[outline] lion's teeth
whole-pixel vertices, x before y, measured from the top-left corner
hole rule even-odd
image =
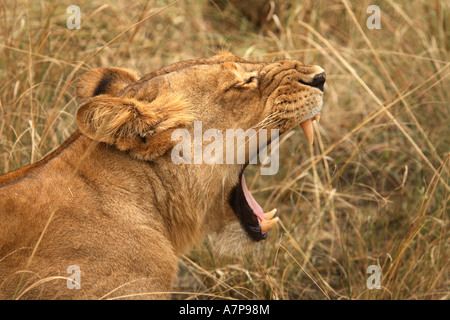
[[[318,114],[316,115],[315,115],[313,119],[318,123],[320,122],[320,115]]]
[[[265,233],[273,227],[279,220],[279,218],[277,217],[271,220],[264,220],[260,221],[260,225],[262,233]]]
[[[278,209],[274,209],[269,212],[263,214],[263,216],[265,220],[269,220],[272,219],[275,214],[276,214],[277,210]]]
[[[310,143],[312,146],[314,137],[312,123],[311,119],[308,119],[300,124],[300,126],[302,129],[309,143]]]

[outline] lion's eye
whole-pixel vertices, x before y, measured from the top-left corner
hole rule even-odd
[[[255,81],[257,81],[257,78],[253,76],[249,77],[251,78],[248,78],[246,82],[245,83],[245,84],[249,84]]]
[[[234,83],[225,89],[224,92],[226,92],[233,89],[239,89],[252,88],[257,86],[258,84],[258,80],[255,76],[251,76],[246,80],[240,80]]]
[[[242,82],[241,86],[245,88],[252,87],[254,87],[258,85],[258,80],[255,76],[251,76],[244,82]]]

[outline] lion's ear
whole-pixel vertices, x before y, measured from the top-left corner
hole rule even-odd
[[[150,102],[142,101],[130,98],[112,97],[105,95],[100,95],[90,99],[79,107],[76,115],[76,119],[79,130],[91,139],[113,145],[121,150],[126,151],[140,159],[150,160],[165,153],[178,142],[171,140],[172,132],[176,129],[187,125],[193,121],[193,117],[186,102],[179,97],[172,95],[162,95]]]
[[[121,90],[128,85],[138,80],[138,76],[133,72],[125,69],[117,68],[96,68],[89,71],[79,78],[76,88],[76,95],[82,102],[92,97],[103,94],[114,96]]]

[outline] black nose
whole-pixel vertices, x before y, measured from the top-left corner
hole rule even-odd
[[[323,92],[324,86],[324,84],[326,80],[326,76],[324,72],[319,74],[318,74],[313,77],[312,82],[305,82],[299,79],[298,82],[302,83],[302,84],[315,87],[319,89]]]
[[[325,73],[322,73],[315,75],[313,79],[311,84],[309,85],[316,87],[322,91],[323,93],[324,84],[326,80],[326,78]]]

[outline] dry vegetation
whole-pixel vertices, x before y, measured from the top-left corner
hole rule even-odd
[[[182,0],[166,8],[170,1],[93,1],[81,3],[81,30],[68,30],[66,9],[73,1],[9,1],[0,2],[0,174],[41,159],[76,130],[74,115],[77,105],[74,95],[74,81],[85,71],[97,66],[119,66],[138,70],[141,75],[176,61],[207,56],[224,49],[251,60],[297,59],[306,63],[322,65],[328,75],[322,119],[316,130],[315,144],[311,149],[299,129],[282,143],[280,158],[280,170],[276,176],[258,176],[259,169],[252,168],[246,172],[249,186],[264,209],[278,208],[282,223],[271,231],[268,240],[242,256],[217,256],[207,240],[182,259],[179,278],[174,289],[176,298],[198,299],[213,298],[264,299],[449,299],[449,292],[449,153],[450,139],[448,2],[436,0],[404,1],[375,1],[381,7],[381,30],[371,30],[366,27],[368,1],[331,0],[327,1],[274,1],[275,9],[267,11],[263,5],[241,6],[237,0]],[[379,265],[382,270],[382,289],[367,290],[368,265]],[[258,14],[252,14],[248,8],[257,8]]]

